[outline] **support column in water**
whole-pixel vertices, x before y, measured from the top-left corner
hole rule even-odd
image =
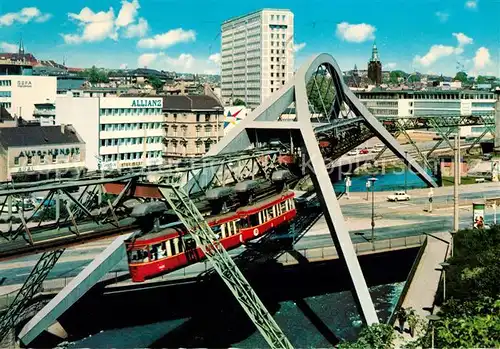
[[[497,89],[496,94],[497,100],[495,104],[495,132],[494,147],[494,151],[497,156],[500,156],[500,91],[498,90]]]

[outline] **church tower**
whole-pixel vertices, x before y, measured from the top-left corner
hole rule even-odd
[[[368,78],[377,86],[381,84],[382,80],[382,64],[380,61],[377,47],[375,43],[373,45],[371,58],[368,64]]]

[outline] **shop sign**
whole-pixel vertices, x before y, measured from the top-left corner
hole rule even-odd
[[[31,88],[32,86],[32,82],[28,80],[22,80],[17,82],[17,87],[22,88]]]
[[[476,204],[478,203],[473,203],[473,227],[477,229],[481,229],[484,228],[484,224],[485,224],[484,220],[485,214],[485,205],[484,203]]]
[[[132,107],[162,107],[162,100],[158,99],[157,100],[147,99],[134,99],[132,102]]]

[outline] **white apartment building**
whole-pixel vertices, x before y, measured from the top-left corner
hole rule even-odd
[[[111,170],[164,164],[162,156],[164,132],[164,117],[162,112],[163,98],[141,97],[73,97],[61,96],[56,99],[56,124],[72,124],[86,143],[86,167],[90,170]]]
[[[222,58],[221,71],[221,88],[222,98],[225,105],[231,105],[232,100],[242,99],[251,108],[255,108],[283,85],[294,75],[294,16],[291,11],[280,9],[263,9],[255,12],[225,21],[222,25],[221,54]]]
[[[482,91],[450,90],[446,91],[438,90],[431,90],[429,91],[376,91],[364,92],[356,91],[355,93],[362,103],[376,116],[448,116],[489,115],[495,113],[495,107],[496,97],[494,93]],[[474,135],[481,134],[484,130],[484,126],[469,126],[467,127],[461,127],[462,136]]]
[[[0,77],[0,106],[2,106],[14,116],[19,116],[26,120],[33,120],[33,113],[35,109],[35,104],[42,103],[54,103],[57,95],[57,77],[41,76],[15,75],[4,75]]]

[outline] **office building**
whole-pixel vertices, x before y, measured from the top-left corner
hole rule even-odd
[[[0,75],[0,106],[2,106],[14,116],[21,117],[26,120],[32,120],[35,108],[35,104],[40,103],[54,103],[57,95],[57,78],[48,76],[5,75]]]
[[[255,108],[276,91],[294,74],[294,16],[291,11],[279,9],[265,9],[228,20],[223,23],[221,29],[221,88],[224,105],[230,105],[237,99],[242,99],[250,108]]]
[[[164,157],[167,163],[173,163],[184,157],[198,157],[203,155],[209,150],[211,146],[219,141],[224,135],[224,109],[217,99],[205,95],[195,96],[173,96],[171,95],[163,97],[163,111],[165,119],[165,137],[164,142],[165,146]]]
[[[72,177],[85,170],[85,144],[74,128],[70,125],[62,125],[58,126],[27,126],[0,128],[0,181],[12,180],[17,181],[31,181],[49,178],[54,178],[57,174],[61,177]]]
[[[451,90],[447,91],[437,90],[430,90],[426,91],[378,91],[362,92],[360,91],[354,92],[364,105],[376,116],[441,116],[490,115],[495,112],[495,107],[496,97],[494,93],[482,91]],[[484,126],[469,126],[461,128],[463,136],[481,134],[484,130]]]
[[[56,103],[56,124],[72,124],[86,143],[87,154],[86,159],[86,167],[90,170],[116,170],[164,164],[162,156],[164,132],[163,124],[164,118],[162,111],[163,103],[163,98],[141,97],[78,97],[58,96]]]

